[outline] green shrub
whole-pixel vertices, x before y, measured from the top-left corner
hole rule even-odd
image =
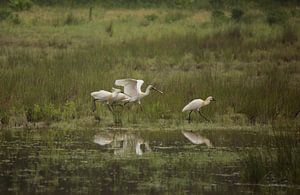
[[[298,41],[298,37],[297,32],[295,27],[289,24],[285,25],[284,26],[283,31],[281,37],[281,39],[282,43],[286,44],[290,44],[294,43]]]
[[[284,11],[272,9],[268,12],[267,13],[266,19],[268,24],[270,25],[277,24],[281,24],[285,23],[288,18],[286,13]]]
[[[217,9],[223,9],[224,7],[223,1],[221,0],[210,0],[209,2],[212,8],[212,9],[216,10]]]
[[[0,109],[0,124],[7,125],[9,122],[9,116],[7,112],[3,109]]]
[[[43,118],[44,117],[42,109],[38,104],[35,104],[33,108],[32,119],[33,122],[41,121]]]
[[[10,9],[1,8],[0,11],[0,21],[3,20],[4,20],[10,17],[12,13]]]
[[[12,9],[17,11],[28,10],[32,7],[32,2],[29,0],[9,0],[9,5]]]
[[[74,16],[72,12],[71,12],[69,13],[68,13],[65,19],[64,24],[67,25],[75,25],[80,23],[80,20],[76,17]]]
[[[45,104],[43,108],[43,111],[44,119],[48,121],[59,121],[61,117],[60,110],[55,108],[53,104],[51,103],[47,104]]]
[[[105,29],[106,33],[111,37],[113,36],[113,24],[111,21],[110,23]]]
[[[149,14],[151,15],[146,15],[145,18],[147,21],[152,22],[158,19],[158,16],[155,14]]]
[[[243,169],[243,179],[247,181],[255,184],[259,183],[263,180],[267,173],[266,162],[264,157],[265,155],[262,151],[258,150],[250,150],[252,151],[247,151],[245,156],[241,159],[244,159],[242,160],[244,168]]]
[[[219,10],[213,10],[212,13],[212,17],[211,15],[212,21],[214,24],[218,24],[222,23],[227,19],[223,11]]]
[[[67,101],[64,106],[64,110],[62,115],[64,120],[68,120],[75,119],[76,117],[76,106],[75,102],[71,101]]]
[[[168,14],[165,16],[165,22],[168,23],[172,23],[180,20],[186,17],[187,16],[180,12],[172,12]]]
[[[243,10],[242,10],[238,8],[235,8],[231,10],[231,18],[236,21],[238,21],[236,22],[240,21],[244,13]]]
[[[21,20],[18,14],[12,14],[12,16],[11,14],[9,18],[12,23],[16,25],[21,24]]]

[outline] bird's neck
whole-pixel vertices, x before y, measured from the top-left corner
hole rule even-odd
[[[204,106],[205,106],[209,104],[210,104],[210,100],[207,99],[203,102]]]
[[[142,96],[146,96],[150,94],[151,86],[149,85],[146,89],[146,90],[143,94],[142,92]]]

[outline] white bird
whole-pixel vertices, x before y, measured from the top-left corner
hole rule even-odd
[[[200,112],[200,108],[204,107],[202,106],[207,106],[211,101],[215,101],[215,99],[211,96],[210,96],[206,98],[206,100],[199,99],[195,99],[193,100],[185,106],[182,110],[183,111],[181,112],[190,111],[189,114],[189,118],[188,116],[189,123],[191,119],[190,116],[193,111],[197,111],[205,120],[209,121],[211,120],[209,120]]]
[[[120,89],[112,88],[112,92],[106,91],[107,90],[102,90],[90,93],[93,98],[93,111],[97,110],[96,109],[96,101],[105,102],[108,106],[111,111],[110,103],[111,104],[116,102],[125,101],[123,102],[129,101],[130,97],[129,96],[124,94],[123,92],[122,94]]]
[[[116,80],[115,83],[116,86],[123,86],[124,88],[124,93],[130,96],[129,102],[138,102],[139,104],[141,103],[140,100],[146,96],[147,96],[150,94],[150,90],[152,89],[160,93],[164,93],[163,92],[157,89],[152,85],[148,85],[145,92],[142,92],[141,89],[142,84],[143,86],[144,81],[142,80],[137,80],[129,78],[130,79],[124,79]]]
[[[190,141],[194,144],[199,145],[205,143],[208,147],[212,147],[212,145],[209,139],[208,139],[204,137],[199,134],[194,133],[192,132],[186,131],[182,131],[182,134]]]

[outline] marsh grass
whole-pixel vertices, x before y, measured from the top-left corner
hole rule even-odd
[[[270,137],[268,142],[261,147],[248,151],[244,154],[242,158],[243,168],[243,173],[242,175],[245,181],[252,183],[276,183],[295,184],[299,184],[300,180],[299,153],[299,126],[295,125],[296,124],[285,126],[282,122],[273,124],[273,131]]]
[[[47,117],[37,116],[38,120],[61,120],[94,116],[91,112],[90,92],[102,89],[110,90],[115,79],[132,77],[145,80],[145,85],[152,84],[166,93],[159,95],[154,92],[143,100],[144,111],[137,114],[139,107],[134,105],[130,106],[123,111],[123,124],[163,120],[185,121],[186,114],[181,112],[182,107],[192,99],[213,95],[218,101],[204,109],[203,113],[217,122],[235,121],[234,116],[239,116],[240,123],[267,123],[279,114],[287,118],[293,118],[300,108],[299,95],[299,71],[297,65],[300,56],[297,50],[299,46],[299,29],[290,25],[268,25],[262,18],[251,23],[225,21],[216,27],[207,16],[207,11],[199,12],[162,9],[138,10],[107,10],[95,7],[92,21],[87,22],[88,9],[75,7],[70,16],[61,14],[64,9],[59,7],[33,7],[30,12],[19,12],[23,22],[16,26],[5,20],[1,22],[0,51],[0,92],[0,103],[2,116],[8,116],[12,114],[27,115],[38,106],[47,113]],[[111,112],[102,106],[99,115],[103,120],[112,120]],[[39,18],[33,26],[29,25],[36,14]],[[145,26],[140,24],[145,20],[152,23]],[[73,102],[69,111],[68,102]],[[195,119],[202,123],[201,119]]]

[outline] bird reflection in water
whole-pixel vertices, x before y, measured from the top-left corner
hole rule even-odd
[[[107,146],[112,149],[114,150],[114,154],[117,155],[126,155],[134,153],[137,155],[141,155],[145,153],[145,152],[149,152],[152,150],[151,149],[148,142],[138,135],[134,133],[116,132],[103,132],[96,134],[94,137],[94,143],[98,144],[102,146]]]
[[[202,144],[206,144],[206,146],[210,147],[214,147],[213,146],[210,141],[210,140],[203,136],[202,136],[198,133],[196,133],[188,131],[182,131],[182,133],[188,140],[194,144],[198,145]]]

